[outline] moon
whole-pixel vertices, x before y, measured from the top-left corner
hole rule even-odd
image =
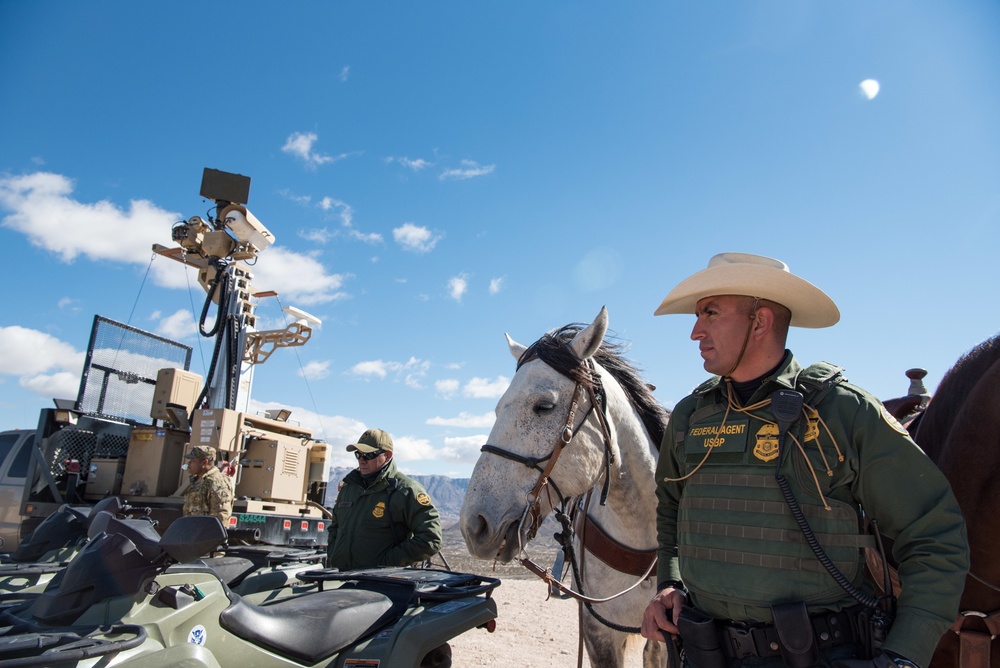
[[[878,94],[880,89],[880,85],[878,81],[873,79],[866,79],[859,84],[859,87],[868,100],[874,99]]]

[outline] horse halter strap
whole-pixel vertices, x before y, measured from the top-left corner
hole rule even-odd
[[[604,437],[605,459],[605,472],[601,500],[602,505],[606,502],[610,479],[610,467],[612,456],[610,431],[605,413],[606,407],[606,399],[602,386],[591,361],[587,360],[587,364],[594,382],[589,387],[580,381],[576,382],[566,421],[556,438],[555,444],[549,454],[541,458],[526,457],[486,443],[481,448],[481,452],[494,454],[521,463],[526,466],[540,471],[540,475],[531,491],[527,496],[527,504],[521,519],[521,525],[530,517],[527,534],[528,542],[535,537],[541,524],[541,500],[543,491],[547,494],[550,484],[562,504],[568,501],[551,478],[552,471],[562,451],[572,440],[592,412],[596,412]],[[585,392],[592,401],[587,413],[575,429],[576,414],[580,398]],[[540,462],[547,462],[544,468],[540,467]],[[595,406],[601,409],[594,411]]]

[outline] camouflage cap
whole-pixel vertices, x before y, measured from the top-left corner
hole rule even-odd
[[[391,438],[388,433],[380,429],[369,429],[362,434],[357,443],[348,445],[346,450],[351,451],[356,450],[365,453],[381,450],[389,452],[393,451],[393,443]]]
[[[185,456],[185,458],[190,459],[196,458],[199,459],[204,459],[214,461],[216,460],[216,450],[214,447],[198,445],[200,446],[194,446]]]

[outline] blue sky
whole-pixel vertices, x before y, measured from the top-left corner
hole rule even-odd
[[[212,346],[194,332],[204,293],[174,262],[149,258],[152,243],[170,244],[171,224],[208,211],[198,191],[204,166],[251,176],[250,209],[277,238],[255,267],[255,288],[278,290],[281,306],[296,306],[324,320],[305,348],[278,351],[256,373],[252,407],[282,406],[334,446],[334,465],[352,465],[342,447],[373,425],[393,434],[404,471],[467,476],[490,429],[494,406],[515,370],[503,333],[526,345],[554,326],[590,320],[607,304],[611,325],[668,407],[705,378],[688,316],[651,316],[667,290],[723,250],[775,256],[832,296],[842,311],[842,322],[828,330],[793,330],[789,345],[804,362],[827,360],[847,367],[847,377],[883,398],[904,394],[906,368],[924,366],[932,389],[961,353],[1000,330],[995,256],[1000,238],[1000,6],[993,2],[437,2],[433,3],[69,2],[0,0],[0,236],[5,303],[0,322],[0,428],[33,427],[52,397],[74,397],[95,313],[194,345],[193,370],[203,373]],[[259,304],[261,323],[277,329],[287,322],[275,299]],[[860,83],[879,81],[877,96],[865,95]]]

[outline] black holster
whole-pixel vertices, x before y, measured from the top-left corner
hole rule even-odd
[[[819,654],[811,620],[804,602],[800,601],[773,605],[771,609],[775,628],[779,640],[781,656],[784,663],[788,668],[808,668],[815,665],[819,662]]]
[[[695,668],[726,668],[728,663],[727,656],[721,644],[720,633],[716,620],[692,607],[686,606],[681,609],[677,624],[682,641],[687,662]]]

